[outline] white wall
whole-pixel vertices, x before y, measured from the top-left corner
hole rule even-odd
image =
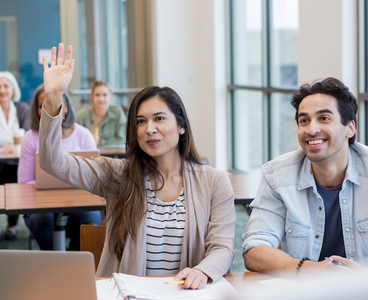
[[[226,48],[226,18],[225,0],[156,0],[152,2],[153,12],[153,32],[154,48],[155,84],[162,86],[169,86],[178,92],[184,102],[191,124],[197,149],[200,155],[208,157],[211,165],[227,171],[227,150],[228,140],[226,115],[227,111]]]
[[[356,96],[358,91],[358,32],[357,9],[357,1],[353,0],[299,0],[299,47],[298,84],[310,83],[314,80],[331,76],[339,79],[345,83]]]

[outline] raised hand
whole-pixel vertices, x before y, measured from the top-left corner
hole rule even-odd
[[[44,87],[46,95],[45,106],[47,112],[53,116],[57,115],[60,109],[62,102],[62,95],[70,83],[73,74],[74,68],[74,59],[72,59],[72,46],[68,47],[65,61],[63,64],[64,50],[64,45],[60,42],[59,47],[58,55],[56,58],[56,47],[52,47],[51,58],[51,65],[49,68],[45,55],[43,56],[44,76]]]

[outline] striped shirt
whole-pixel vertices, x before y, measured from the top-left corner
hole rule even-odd
[[[175,201],[169,202],[165,202],[158,200],[152,188],[148,178],[146,182],[147,196],[147,222],[146,239],[147,268],[146,275],[174,275],[179,272],[183,238],[185,223],[185,207],[184,190],[183,188],[179,196]]]

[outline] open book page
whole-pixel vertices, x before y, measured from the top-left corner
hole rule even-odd
[[[176,284],[165,284],[165,282],[173,280],[173,277],[141,277],[123,274],[114,274],[114,278],[110,279],[100,280],[96,282],[98,300],[119,299],[130,296],[141,299],[171,299],[190,299],[219,300],[239,294],[227,280],[223,278],[216,282],[211,284],[208,284],[200,290],[186,290]]]

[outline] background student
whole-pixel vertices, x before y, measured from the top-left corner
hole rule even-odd
[[[39,142],[39,127],[42,108],[42,104],[45,100],[45,95],[44,86],[40,85],[36,90],[31,103],[30,118],[31,130],[27,131],[23,140],[18,170],[18,183],[29,183],[35,181],[35,154],[38,150]],[[91,133],[85,128],[75,122],[75,114],[74,109],[68,95],[64,92],[62,96],[63,108],[61,115],[61,131],[59,127],[63,149],[68,151],[85,150],[92,150],[97,148]],[[54,213],[44,213],[42,214],[30,214],[25,219],[25,223],[35,237],[38,244],[41,250],[53,250]],[[97,211],[89,211],[87,212],[77,212],[69,213],[68,222],[66,226],[66,233],[70,240],[68,250],[80,250],[80,224],[101,224],[101,212]]]
[[[91,104],[87,107],[83,108],[78,112],[76,122],[89,129],[92,133],[98,146],[117,145],[125,144],[125,130],[126,118],[121,107],[114,105],[111,103],[113,95],[110,88],[106,82],[102,81],[96,81],[92,87],[90,97]]]
[[[5,154],[9,154],[14,153],[15,149],[14,147],[13,132],[21,127],[25,130],[31,129],[28,121],[29,105],[26,103],[20,101],[21,97],[21,93],[17,82],[13,74],[7,71],[3,72],[0,72],[0,153]],[[17,181],[17,164],[0,163],[0,184],[9,183],[13,183]],[[16,228],[18,217],[18,215],[8,215],[8,225],[4,234],[5,240],[14,240],[16,237]]]
[[[233,260],[234,235],[235,227],[234,196],[228,176],[223,172],[200,163],[194,144],[190,126],[183,103],[177,93],[169,88],[149,87],[144,89],[134,98],[129,111],[127,127],[127,159],[115,159],[100,157],[93,159],[74,158],[63,151],[59,128],[63,110],[61,96],[70,82],[75,66],[70,45],[63,65],[64,48],[60,43],[58,59],[56,63],[56,47],[52,49],[51,67],[49,68],[44,57],[44,77],[46,97],[42,113],[40,129],[40,165],[48,172],[71,184],[92,192],[105,198],[107,203],[107,233],[103,251],[96,276],[110,276],[114,271],[137,275],[157,275],[176,274],[175,280],[185,279],[184,288],[201,288],[209,281],[215,281],[222,277],[229,269]],[[57,174],[52,171],[56,165],[64,172]]]

